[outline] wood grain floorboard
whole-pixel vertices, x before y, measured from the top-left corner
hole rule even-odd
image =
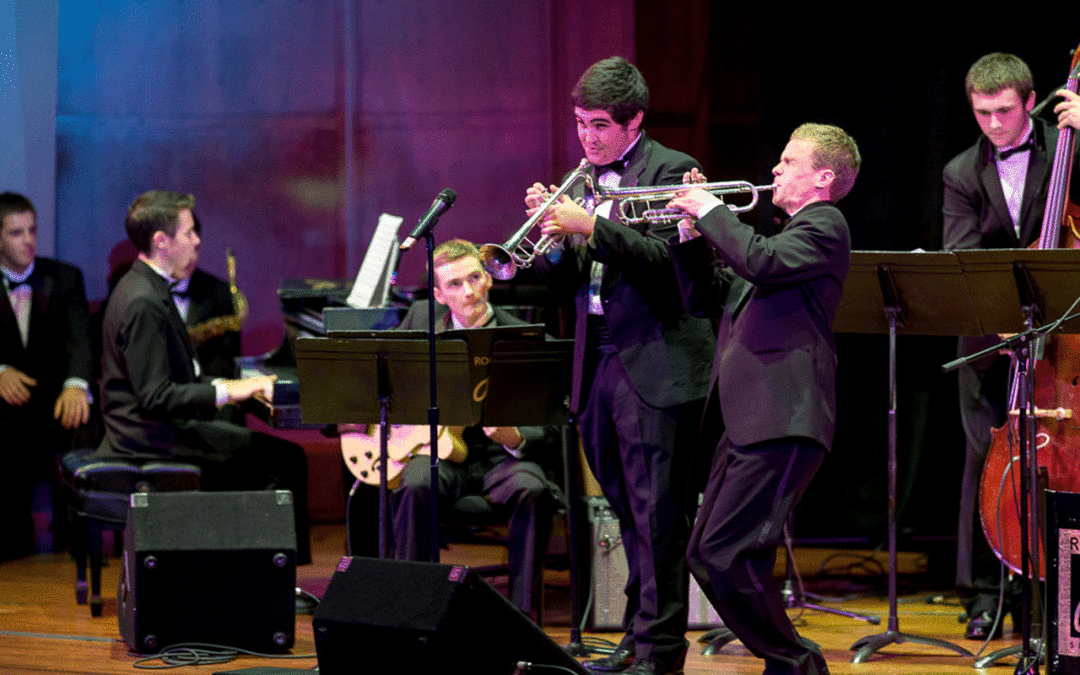
[[[118,561],[113,560],[104,572],[105,612],[102,618],[91,618],[88,608],[74,604],[74,564],[63,554],[46,554],[0,563],[0,673],[14,675],[36,673],[77,674],[129,674],[138,672],[133,665],[137,658],[119,638],[116,604]],[[966,675],[975,671],[972,658],[955,655],[939,648],[910,643],[889,646],[863,664],[851,664],[851,645],[860,638],[883,631],[888,610],[886,599],[872,592],[865,597],[832,603],[828,606],[882,616],[882,625],[873,626],[856,620],[808,610],[789,610],[798,623],[800,632],[822,645],[833,675]],[[977,652],[981,644],[963,640],[958,607],[952,604],[929,604],[924,600],[932,594],[923,589],[901,599],[898,616],[901,631],[915,635],[942,638]],[[343,551],[344,526],[322,524],[314,529],[315,562],[298,572],[298,584],[321,596]],[[185,666],[169,672],[202,674],[261,665],[311,669],[316,663],[310,616],[298,616],[296,625],[297,637],[293,654],[311,656],[288,661],[245,656],[225,665]],[[689,674],[761,674],[763,665],[737,642],[725,646],[717,656],[700,656],[698,643],[693,642],[685,671]],[[565,644],[570,638],[566,572],[548,571],[546,631],[558,644]],[[505,554],[496,549],[471,546],[454,547],[442,561],[474,565],[487,563]],[[796,557],[804,575],[821,567],[824,554],[819,550],[799,550]],[[850,572],[859,586],[883,588],[872,577],[880,566],[877,562],[860,571]],[[1016,660],[1010,659],[982,673],[1012,673]],[[1018,636],[992,642],[990,650],[1018,643]],[[619,639],[611,633],[587,633],[586,638]],[[505,580],[495,580],[494,585],[505,590]],[[695,641],[702,631],[693,631],[689,637]],[[849,555],[859,558],[867,554],[855,551]],[[358,662],[358,673],[369,672]],[[844,586],[844,578],[833,582]]]

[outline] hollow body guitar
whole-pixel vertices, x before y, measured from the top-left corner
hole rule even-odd
[[[381,456],[379,426],[370,424],[367,431],[350,431],[341,434],[342,453],[346,464],[355,478],[369,485],[378,486],[380,481]],[[400,481],[401,472],[409,461],[419,455],[430,456],[430,428],[425,425],[392,425],[388,443],[387,484],[390,489],[396,488]],[[462,427],[449,427],[439,426],[437,440],[437,450],[440,461],[463,462],[467,456],[467,448],[461,435]]]

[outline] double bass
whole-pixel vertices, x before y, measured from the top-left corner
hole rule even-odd
[[[1043,356],[1036,362],[1033,373],[1034,433],[1032,438],[1041,485],[1032,487],[1080,493],[1080,334],[1062,334],[1048,337],[1043,345]],[[992,430],[992,441],[982,472],[979,501],[981,522],[991,549],[1013,572],[1024,573],[1021,519],[1027,511],[1023,503],[1020,436],[1018,409],[1019,378],[1014,378],[1009,408],[1009,418],[1001,428]],[[1031,248],[1080,248],[1080,206],[1067,200],[1075,141],[1075,130],[1066,127],[1059,132],[1040,237]],[[1044,550],[1041,531],[1037,538],[1028,535],[1033,570],[1041,580],[1045,578],[1045,561],[1039,553]],[[1080,79],[1080,51],[1079,47],[1074,53],[1066,89],[1076,93]]]

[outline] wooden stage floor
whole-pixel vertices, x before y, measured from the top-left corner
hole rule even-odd
[[[0,674],[46,673],[117,674],[137,672],[132,663],[137,659],[119,638],[115,597],[119,564],[114,559],[104,573],[105,614],[100,618],[91,618],[88,608],[74,604],[74,564],[63,554],[43,554],[0,564]],[[865,593],[853,593],[853,599],[825,603],[834,608],[880,615],[883,623],[875,626],[848,618],[807,610],[789,610],[805,636],[821,644],[833,674],[884,675],[972,673],[974,658],[908,642],[886,648],[861,664],[852,664],[850,646],[860,638],[882,632],[887,624],[888,602],[878,589]],[[949,596],[937,596],[923,589],[901,597],[899,605],[899,629],[906,633],[949,640],[975,652],[983,645],[962,639],[963,624],[958,621],[959,608]],[[314,527],[315,564],[299,569],[298,584],[321,596],[344,549],[344,526],[322,525]],[[311,656],[285,661],[245,656],[225,665],[184,666],[173,673],[209,673],[258,666],[313,668],[316,663],[310,616],[298,616],[295,654]],[[762,673],[762,664],[738,643],[728,644],[717,656],[700,656],[700,645],[693,641],[685,673]],[[568,582],[566,572],[548,571],[546,631],[560,645],[569,640]],[[884,589],[883,579],[872,577],[883,566],[884,554],[879,554],[873,564],[853,566],[854,584],[833,578],[830,596],[848,592],[851,588]],[[499,555],[475,546],[459,546],[444,555],[443,562],[477,565]],[[796,551],[799,568],[807,578],[822,566],[823,552],[815,548]],[[1008,658],[999,665],[981,672],[1012,673],[1016,660]],[[988,652],[1019,642],[1017,636],[991,642]],[[616,633],[589,633],[585,636],[618,640]],[[915,588],[906,575],[902,588]],[[689,638],[695,641],[702,631],[694,631]],[[368,672],[359,661],[357,673]],[[853,552],[854,557],[870,555],[865,552]],[[494,580],[497,589],[505,580]]]

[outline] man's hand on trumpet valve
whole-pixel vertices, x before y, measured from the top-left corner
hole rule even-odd
[[[685,190],[679,191],[676,197],[668,203],[668,207],[682,211],[693,218],[698,218],[715,205],[723,202],[718,197],[703,189],[689,187]]]
[[[683,174],[683,184],[702,183],[707,182],[704,174],[703,174],[695,167],[690,171]]]
[[[550,207],[545,215],[541,225],[541,230],[544,235],[554,236],[579,234],[585,237],[591,236],[595,225],[595,216],[587,213],[583,207],[564,195]]]
[[[555,192],[558,188],[554,186],[547,188],[538,182],[527,189],[525,200],[527,208],[527,216],[531,218],[535,214],[537,209],[547,200],[549,196]]]
[[[692,217],[680,220],[677,224],[679,239],[680,242],[685,242],[701,236],[701,234],[694,226],[696,219]],[[684,173],[682,181],[684,185],[698,184],[706,182],[706,177],[696,167]]]

